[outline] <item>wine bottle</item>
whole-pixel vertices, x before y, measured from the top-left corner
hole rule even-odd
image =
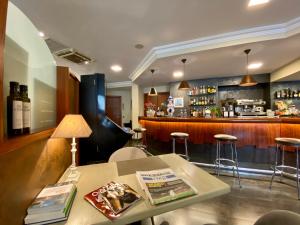
[[[8,136],[14,136],[22,134],[23,122],[22,117],[23,119],[22,110],[22,104],[23,106],[22,99],[19,93],[19,83],[17,82],[12,82],[14,81],[10,82],[10,94],[7,98],[7,130]]]
[[[20,93],[22,100],[22,106],[23,124],[23,134],[27,134],[30,133],[31,123],[31,102],[29,97],[28,99],[28,89],[27,85],[20,85]]]

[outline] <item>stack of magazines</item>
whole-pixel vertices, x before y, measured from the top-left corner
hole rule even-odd
[[[84,198],[107,217],[112,220],[117,218],[121,215],[123,211],[127,209],[141,199],[141,196],[129,186],[125,184],[118,183],[113,181],[87,194]]]
[[[175,200],[197,194],[197,190],[193,186],[189,184],[184,180],[176,176],[176,174],[170,169],[159,169],[161,170],[143,171],[136,171],[136,175],[141,187],[145,192],[150,201],[153,205]]]
[[[38,195],[30,206],[27,210],[27,215],[24,220],[24,224],[46,224],[54,222],[66,220],[68,217],[74,199],[77,191],[76,187],[73,183],[67,182],[62,182],[64,183],[59,183],[51,185],[47,185]]]

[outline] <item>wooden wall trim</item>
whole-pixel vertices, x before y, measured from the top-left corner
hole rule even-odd
[[[4,138],[4,127],[3,108],[3,82],[4,64],[4,58],[3,60],[4,50],[5,35],[6,27],[6,20],[7,14],[8,0],[1,0],[0,3],[0,143],[3,142]],[[0,150],[1,152],[1,147]]]
[[[46,130],[32,134],[19,136],[17,137],[8,139],[0,144],[0,156],[6,153],[22,148],[28,145],[40,140],[49,138],[52,134],[54,132],[55,128],[51,128]]]

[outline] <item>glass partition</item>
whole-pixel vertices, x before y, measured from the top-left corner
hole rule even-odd
[[[6,30],[6,35],[4,53],[4,76],[3,80],[4,102],[4,116],[5,132],[7,135],[7,97],[9,94],[9,86],[11,81],[17,81],[20,85],[28,85],[28,96],[31,101],[30,119],[31,131],[32,132],[43,130],[52,127],[56,126],[56,63],[51,53],[44,40],[39,36],[39,32],[27,17],[16,6],[9,2],[8,6]]]

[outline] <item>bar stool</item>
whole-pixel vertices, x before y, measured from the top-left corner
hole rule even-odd
[[[136,147],[144,151],[147,155],[148,156],[153,156],[153,154],[151,154],[148,150],[148,146],[146,128],[136,128],[132,131],[134,131],[136,136],[136,140],[138,140],[138,136],[140,132],[141,135],[142,143],[137,143],[133,146]]]
[[[187,140],[189,136],[189,134],[188,133],[178,132],[174,132],[169,135],[172,137],[173,141],[173,153],[175,153],[176,155],[175,148],[176,140],[180,140],[180,139],[182,140],[183,138],[185,145],[185,154],[177,154],[183,157],[187,160],[189,161],[190,159],[188,152],[187,145]]]
[[[299,178],[299,154],[298,152],[300,144],[300,139],[292,138],[275,138],[276,147],[275,158],[274,169],[272,177],[270,183],[270,190],[272,187],[273,180],[276,174],[276,172],[280,173],[281,177],[284,173],[291,175],[297,179],[297,186],[298,196],[298,200],[300,199],[300,195]],[[285,165],[284,159],[284,155],[285,151],[284,150],[284,146],[288,146],[295,147],[296,149],[296,167]],[[281,163],[283,164],[279,165],[278,164],[278,151],[280,147],[282,151]],[[283,171],[284,167],[285,168],[291,169],[296,171],[296,174],[293,174],[286,172]]]
[[[235,176],[235,169],[237,172],[238,180],[240,188],[241,188],[239,170],[238,160],[236,146],[237,137],[225,134],[217,134],[213,136],[216,139],[217,143],[216,159],[215,161],[216,173],[219,177],[219,173],[221,162],[222,161],[224,161],[232,163],[233,176]],[[225,158],[221,158],[221,143],[228,144],[230,144],[231,150],[231,159]]]

